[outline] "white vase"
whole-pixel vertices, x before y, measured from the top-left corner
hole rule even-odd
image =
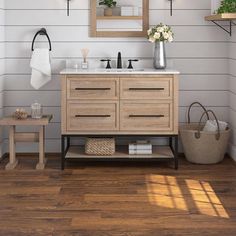
[[[221,1],[223,0],[211,0],[211,14],[216,14],[216,12],[219,8],[221,4]]]

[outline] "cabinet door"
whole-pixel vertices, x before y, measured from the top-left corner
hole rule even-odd
[[[110,131],[119,129],[118,112],[118,103],[116,102],[111,103],[107,102],[102,103],[90,102],[67,102],[67,130],[70,131]]]
[[[118,96],[119,90],[119,79],[115,78],[91,78],[87,77],[85,78],[79,78],[73,77],[67,79],[67,99],[93,99],[97,100],[108,99],[118,99],[119,95]]]
[[[160,78],[152,78],[148,77],[150,78],[121,78],[120,81],[120,95],[121,99],[171,99],[173,96],[173,90],[172,92],[173,86],[173,79],[172,77]]]
[[[121,131],[148,131],[146,132],[155,131],[173,131],[173,111],[172,102],[165,102],[159,103],[136,101],[121,101],[120,120]]]

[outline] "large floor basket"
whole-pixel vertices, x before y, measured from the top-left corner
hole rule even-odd
[[[219,123],[217,118],[215,114],[212,110],[208,110],[201,104],[197,102],[191,104],[188,110],[188,124],[181,126],[180,131],[180,135],[182,142],[185,156],[188,161],[192,163],[199,164],[215,164],[221,162],[224,158],[226,152],[230,134],[229,128],[224,131],[220,131]],[[218,128],[218,132],[209,132],[203,131],[203,125],[201,125],[202,119],[206,115],[209,121],[209,114],[212,114],[216,121]],[[193,105],[198,105],[202,107],[204,111],[198,124],[190,123],[190,112]]]

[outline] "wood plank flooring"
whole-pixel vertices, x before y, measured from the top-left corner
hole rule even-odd
[[[64,172],[60,171],[59,157],[55,155],[48,156],[48,162],[45,171],[38,171],[34,169],[37,162],[37,156],[20,156],[18,169],[11,171],[4,171],[7,160],[0,162],[0,235],[6,236],[10,235],[19,236],[33,235],[38,236],[70,236],[176,236],[236,236],[236,164],[227,157],[222,164],[209,166],[203,165],[192,165],[181,159],[180,168],[177,172],[167,163],[145,163],[77,162],[70,162]]]

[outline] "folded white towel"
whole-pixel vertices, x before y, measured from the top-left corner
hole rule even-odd
[[[203,131],[210,132],[216,132],[217,130],[218,129],[216,120],[208,120],[205,125],[203,129]],[[228,125],[226,122],[222,121],[218,121],[219,125],[220,131],[223,131],[227,129]]]
[[[34,89],[39,89],[51,80],[51,73],[50,54],[49,49],[43,48],[37,48],[39,49],[34,49],[32,56],[30,65],[32,69],[31,82],[32,87],[36,88]]]

